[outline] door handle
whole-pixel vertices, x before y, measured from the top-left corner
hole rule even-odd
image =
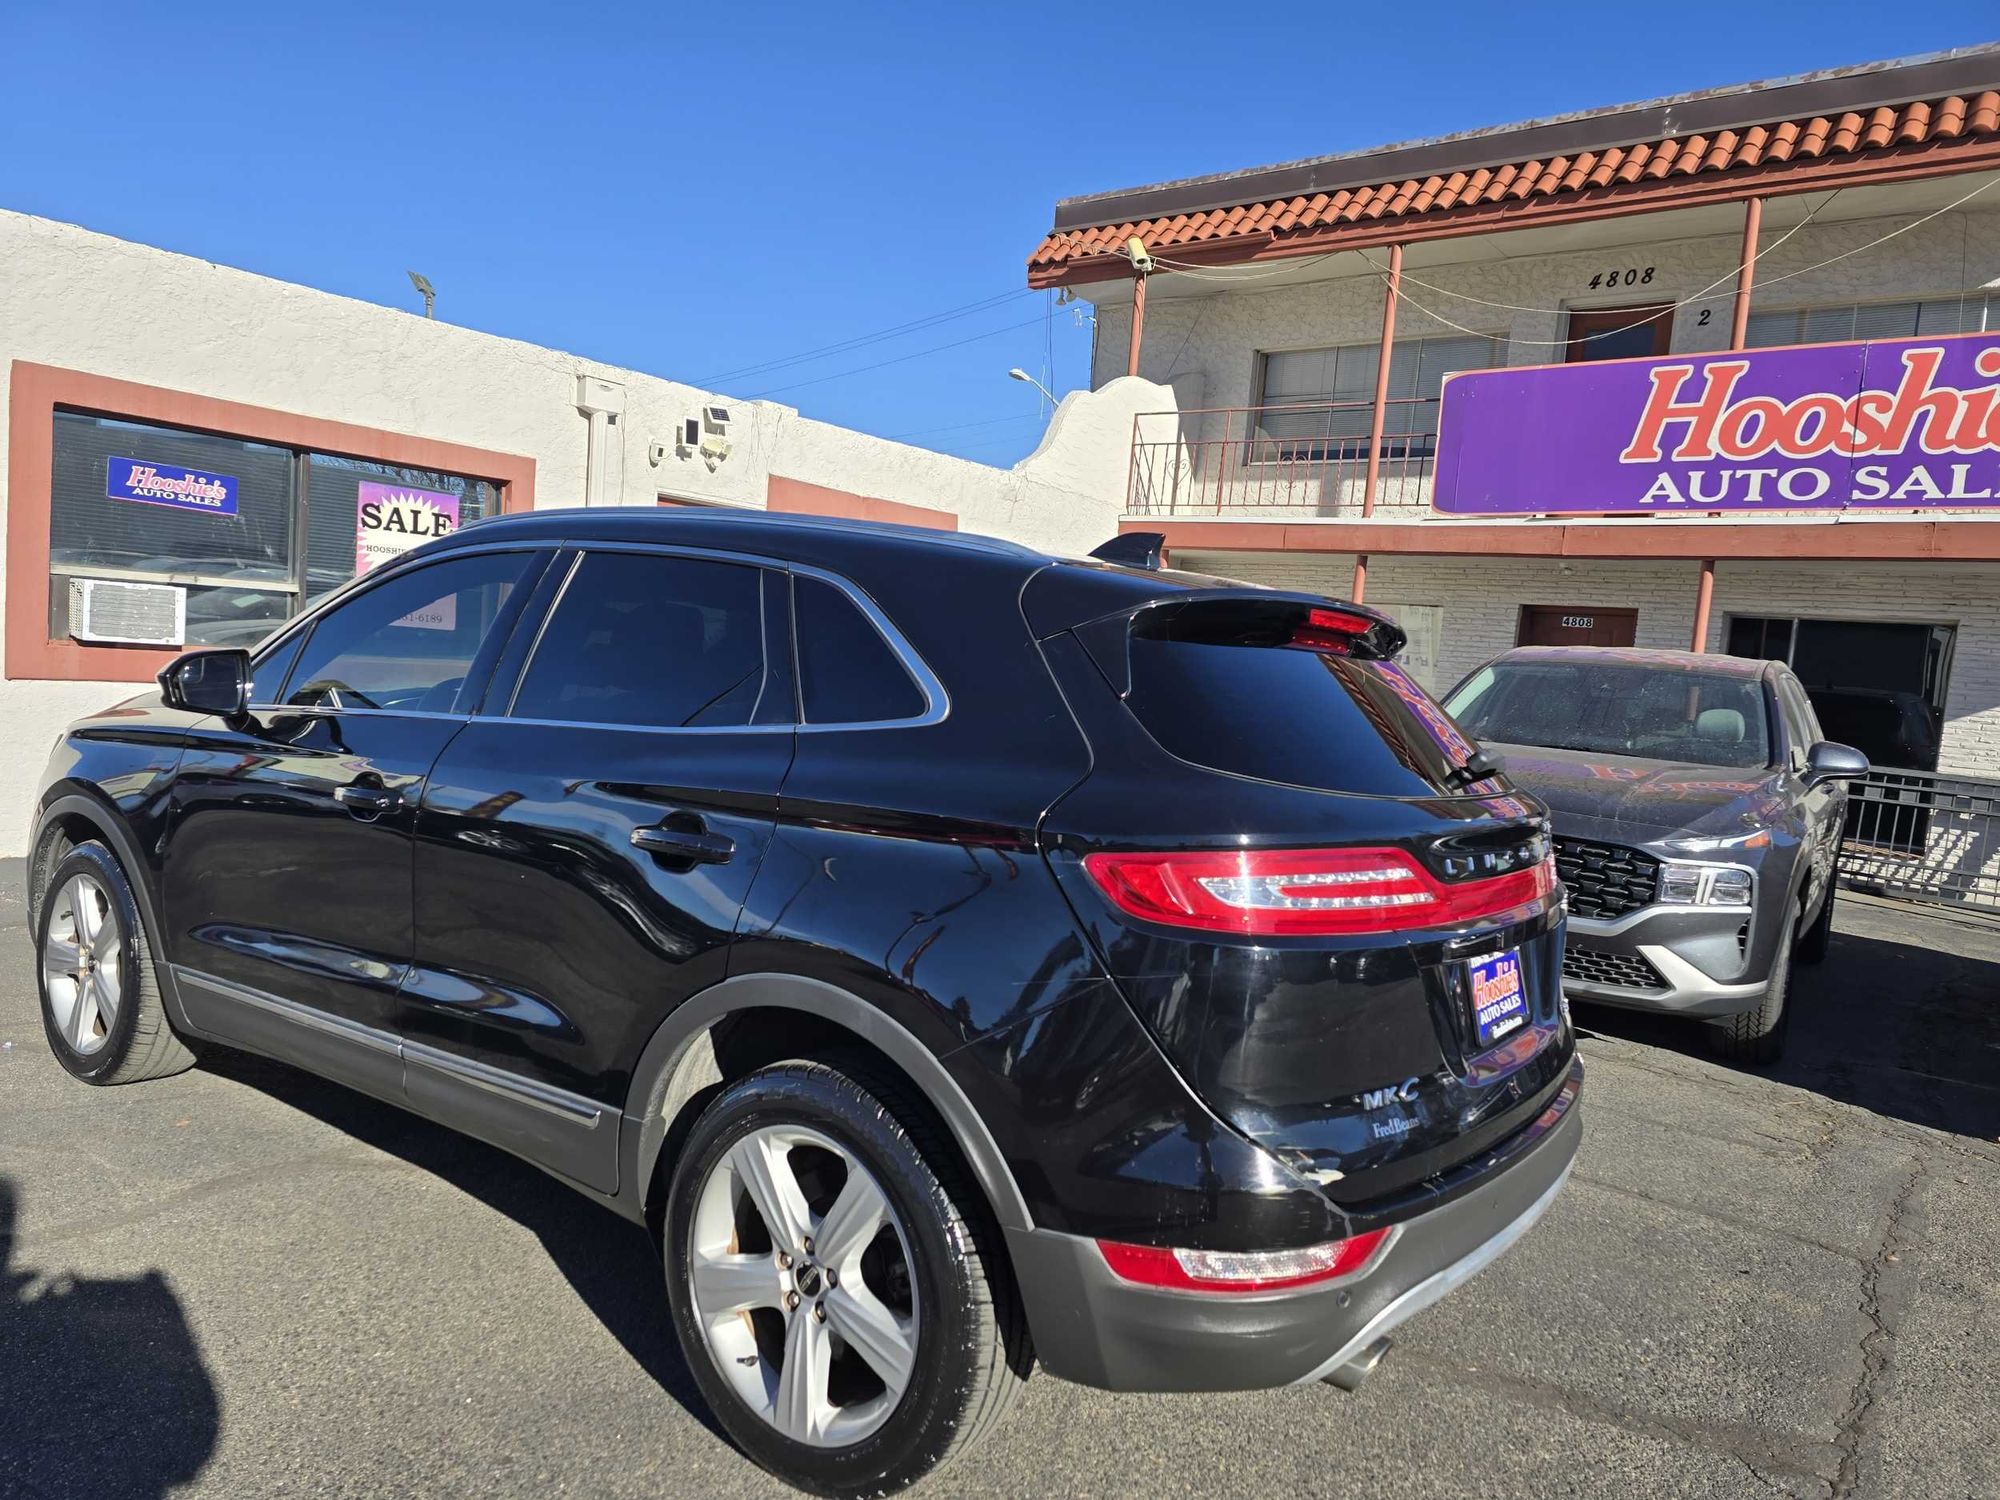
[[[662,826],[653,826],[634,829],[629,840],[634,847],[654,855],[695,864],[724,863],[733,856],[735,845],[731,838],[699,828],[685,829]]]
[[[371,818],[396,809],[402,805],[403,799],[401,792],[390,788],[355,784],[336,788],[333,794],[335,800],[355,816]]]

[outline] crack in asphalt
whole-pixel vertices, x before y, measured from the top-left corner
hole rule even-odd
[[[1833,1486],[1833,1500],[1853,1495],[1859,1482],[1863,1448],[1873,1433],[1880,1404],[1889,1380],[1891,1348],[1902,1314],[1910,1300],[1909,1271],[1901,1256],[1917,1239],[1911,1219],[1921,1214],[1913,1205],[1919,1188],[1930,1169],[1924,1156],[1913,1157],[1910,1175],[1890,1204],[1884,1229],[1874,1254],[1863,1265],[1859,1310],[1869,1325],[1861,1340],[1862,1370],[1835,1435],[1840,1459]]]
[[[1787,1495],[1796,1493],[1771,1476],[1775,1473],[1810,1481],[1823,1492],[1835,1454],[1832,1446],[1798,1434],[1781,1434],[1769,1428],[1746,1424],[1699,1422],[1655,1412],[1634,1410],[1570,1388],[1513,1371],[1477,1369],[1414,1347],[1397,1351],[1400,1363],[1427,1369],[1454,1384],[1559,1412],[1585,1422],[1610,1426],[1659,1441],[1686,1443],[1741,1465],[1761,1481]]]
[[[1864,1263],[1864,1256],[1855,1251],[1764,1222],[1757,1221],[1577,1171],[1572,1174],[1573,1180],[1612,1194],[1644,1202],[1673,1211],[1688,1213],[1753,1234],[1779,1238],[1859,1264]]]

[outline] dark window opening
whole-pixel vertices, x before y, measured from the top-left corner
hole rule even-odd
[[[867,723],[910,719],[924,715],[928,705],[924,692],[870,618],[841,590],[825,581],[801,575],[794,578],[795,623],[804,721],[809,724]]]

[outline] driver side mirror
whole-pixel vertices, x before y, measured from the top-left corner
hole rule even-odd
[[[168,665],[157,675],[165,703],[170,707],[192,713],[235,718],[247,712],[251,688],[249,653],[237,647],[189,652]]]
[[[1812,745],[1808,753],[1804,779],[1809,788],[1829,782],[1859,779],[1869,775],[1870,763],[1864,754],[1851,746],[1831,741],[1821,741]]]

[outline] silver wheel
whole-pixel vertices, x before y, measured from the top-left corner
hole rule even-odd
[[[710,1358],[744,1403],[787,1438],[816,1447],[845,1447],[871,1436],[891,1417],[909,1383],[917,1351],[918,1310],[909,1235],[879,1184],[851,1151],[819,1131],[795,1124],[756,1128],[736,1142],[710,1172],[694,1203],[688,1260],[691,1301]]]
[[[56,1029],[78,1054],[95,1054],[108,1042],[125,994],[123,934],[110,892],[90,874],[76,874],[54,895],[43,947],[43,974],[45,990]]]

